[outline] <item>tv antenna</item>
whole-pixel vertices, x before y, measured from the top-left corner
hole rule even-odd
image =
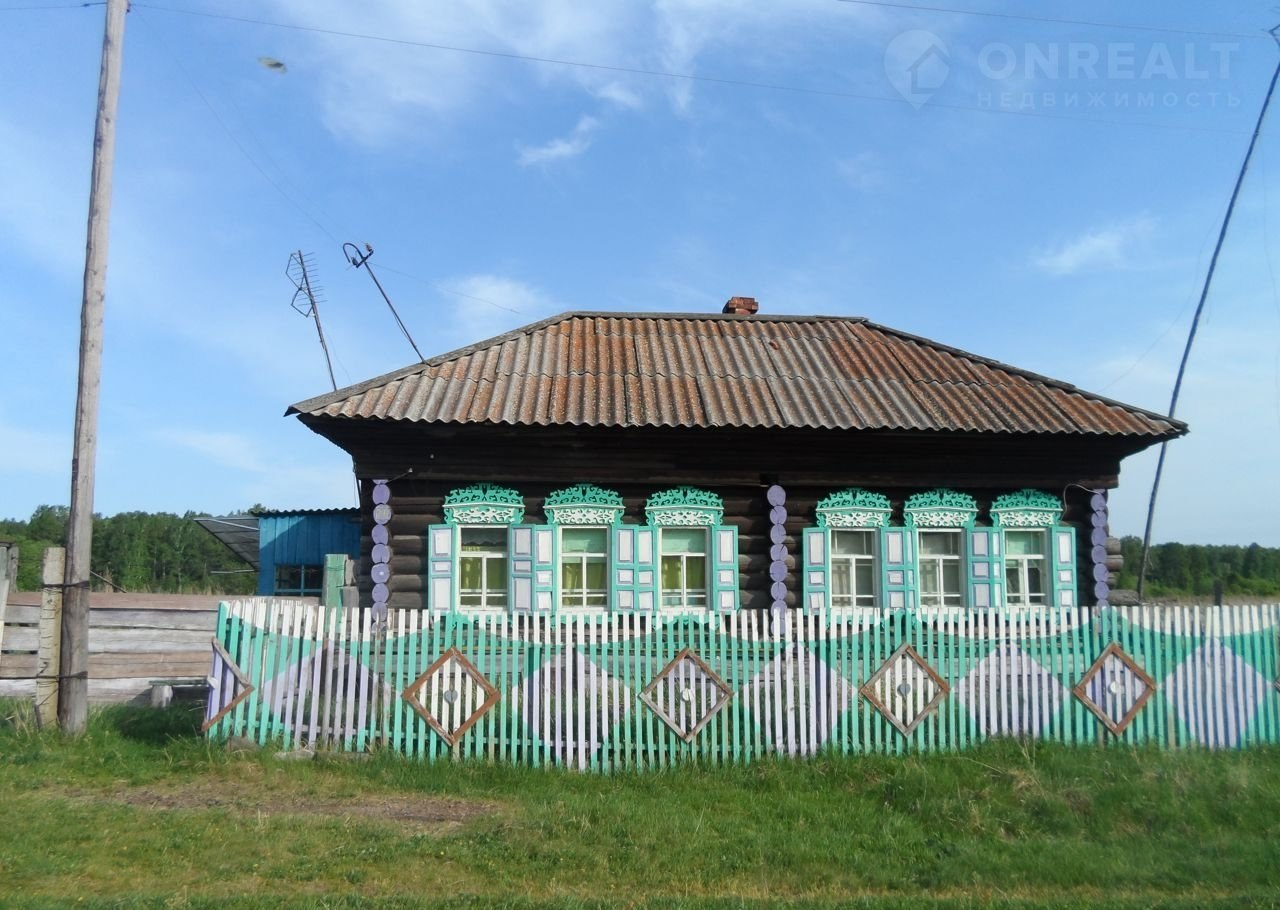
[[[368,272],[376,287],[391,311],[397,324],[421,362],[427,362],[421,353],[369,263],[370,259],[374,252],[373,247],[368,243],[363,244],[365,252],[362,253],[355,243],[348,242],[343,244],[343,252],[349,263],[357,269],[364,267]]]
[[[322,289],[314,283],[313,277],[315,268],[313,256],[299,250],[290,254],[286,274],[296,289],[291,302],[292,308],[303,316],[314,319],[321,347],[323,351],[333,390],[337,390],[331,359],[321,322],[318,306],[318,300],[322,295]]]

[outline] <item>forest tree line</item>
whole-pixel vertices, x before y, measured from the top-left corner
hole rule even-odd
[[[193,520],[206,513],[188,512],[181,516],[170,513],[127,512],[107,517],[95,515],[91,566],[93,590],[121,590],[133,593],[253,594],[257,586],[257,573]],[[48,547],[65,546],[69,510],[63,506],[40,505],[27,520],[0,519],[0,539],[14,542],[19,552],[17,590],[39,590],[43,552]]]
[[[112,585],[129,592],[249,594],[256,590],[256,573],[192,519],[206,515],[190,511],[184,514],[128,512],[108,517],[95,516],[92,566],[94,590],[113,590]],[[1280,548],[1250,545],[1208,545],[1164,543],[1151,548],[1145,593],[1152,598],[1212,595],[1216,581],[1221,583],[1226,596],[1263,598],[1280,595]],[[68,511],[66,507],[42,505],[26,520],[0,520],[0,540],[11,540],[19,547],[18,589],[39,589],[42,553],[46,547],[65,545]],[[1141,538],[1130,536],[1122,538],[1124,564],[1116,587],[1134,589],[1141,556]]]

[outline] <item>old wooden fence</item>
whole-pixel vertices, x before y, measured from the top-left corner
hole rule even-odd
[[[209,595],[115,594],[93,592],[90,601],[89,658],[89,698],[94,703],[146,701],[154,682],[205,679],[209,670],[209,641],[217,627],[219,597]],[[41,697],[41,685],[57,683],[59,639],[56,608],[40,592],[11,592],[0,619],[0,697]]]
[[[806,755],[827,749],[849,753],[959,749],[994,736],[1035,737],[1059,741],[1230,747],[1280,742],[1279,605],[1232,607],[1144,607],[1042,612],[1023,616],[943,610],[900,612],[865,611],[835,618],[745,613],[730,617],[664,618],[633,615],[556,617],[462,616],[393,610],[381,623],[369,613],[258,599],[223,605],[219,614],[207,727],[214,736],[243,735],[259,742],[349,750],[387,747],[430,760],[453,756],[601,770],[625,767],[659,767],[684,761],[743,762],[768,754]]]

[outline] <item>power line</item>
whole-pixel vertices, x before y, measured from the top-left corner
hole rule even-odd
[[[295,198],[281,186],[279,182],[268,173],[249,152],[244,145],[229,127],[209,99],[201,90],[187,70],[166,46],[162,46],[173,66],[184,76],[191,88],[209,111],[213,119],[235,146],[241,154],[272,188],[299,213],[308,220],[335,243],[339,242],[334,234]]]
[[[0,6],[0,12],[21,11],[32,11],[78,9],[102,6],[106,6],[106,0],[98,0],[98,2],[88,2],[68,4],[11,6]]]
[[[893,2],[889,0],[838,0],[845,3],[926,12],[933,12],[1060,25],[1064,25],[1194,36],[1230,38],[1254,40],[1267,37],[1266,32],[1260,30],[1257,34],[1184,29],[1160,26],[1032,16],[1029,15],[934,6],[926,6]]]
[[[910,104],[905,98],[833,89],[817,88],[591,62],[527,55],[510,52],[457,46],[368,33],[359,33],[327,28],[170,7],[158,4],[138,2],[132,7],[338,37],[470,55],[649,77],[671,79],[740,88],[760,89],[806,95],[904,105]],[[1031,117],[1091,124],[1238,135],[1245,132],[1240,130],[1139,120],[1102,119],[1004,107],[985,107],[930,100],[927,107],[964,112]]]

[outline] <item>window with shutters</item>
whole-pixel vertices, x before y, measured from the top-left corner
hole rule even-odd
[[[737,528],[723,523],[723,500],[715,493],[688,487],[680,487],[650,495],[645,508],[650,542],[656,547],[658,607],[669,610],[711,610],[728,613],[735,612],[740,605]],[[629,577],[634,574],[625,554],[618,552],[618,575]],[[625,594],[626,579],[619,577],[618,588]],[[637,540],[643,540],[644,532],[637,530]]]
[[[661,593],[661,605],[665,608],[706,608],[708,601],[708,574],[707,570],[708,552],[707,530],[699,528],[662,528],[659,533]]]
[[[918,531],[918,553],[921,606],[959,606],[963,603],[962,562],[961,550],[962,546],[961,532],[957,530]]]
[[[1006,591],[1006,606],[1019,608],[1074,607],[1078,604],[1075,553],[1075,530],[1061,523],[1063,505],[1059,497],[1051,493],[1033,489],[1024,489],[996,497],[991,508],[992,523],[1003,537],[1003,575]]]
[[[606,608],[609,600],[608,580],[609,570],[609,527],[565,527],[560,529],[560,544],[559,603],[562,608]]]
[[[990,575],[988,530],[975,527],[978,510],[976,499],[969,494],[947,489],[938,489],[911,495],[906,499],[903,509],[905,524],[915,531],[915,551],[918,580],[918,604],[922,607],[998,606],[998,595],[994,597]]]
[[[831,607],[873,607],[877,601],[875,580],[877,575],[875,559],[875,542],[876,532],[871,530],[833,530],[831,536]]]
[[[558,608],[575,610],[606,609],[610,606],[610,574],[613,569],[611,539],[623,516],[625,502],[617,492],[586,483],[549,493],[544,502],[544,511],[557,532],[556,604]]]
[[[504,526],[477,526],[459,528],[459,602],[462,609],[505,610],[508,605],[508,528]]]
[[[887,529],[892,510],[887,496],[858,488],[851,488],[830,494],[819,502],[816,508],[817,526],[803,530],[802,608],[809,613],[830,609],[871,608],[887,605],[897,608],[905,606],[911,586],[903,544],[903,532]]]
[[[1005,531],[1004,563],[1005,567],[1005,598],[1007,606],[1043,606],[1046,602],[1045,580],[1046,548],[1044,531],[1036,530]]]

